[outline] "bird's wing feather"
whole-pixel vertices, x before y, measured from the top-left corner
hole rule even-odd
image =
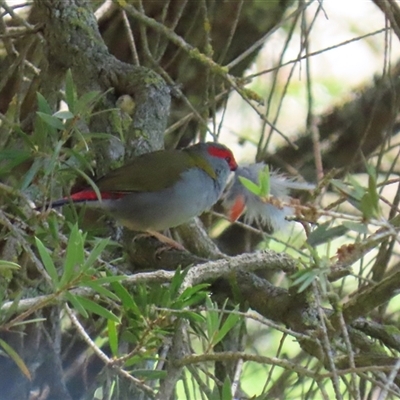
[[[201,169],[205,172],[213,179],[217,179],[216,173],[213,167],[207,159],[205,158],[200,154],[192,151],[188,151],[188,153],[192,161],[192,164]]]
[[[114,170],[110,172],[96,182],[101,192],[113,192],[158,191],[166,188],[172,186],[183,172],[195,165],[194,161],[190,155],[186,152],[177,150],[165,150],[146,154],[136,158],[130,163]]]

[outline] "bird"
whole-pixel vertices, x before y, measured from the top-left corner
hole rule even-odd
[[[59,207],[71,203],[84,203],[104,210],[123,225],[132,230],[149,233],[163,242],[175,247],[168,238],[159,232],[182,224],[201,214],[212,207],[220,198],[227,183],[231,171],[235,171],[238,166],[231,150],[222,144],[211,142],[194,144],[184,149],[161,150],[143,154],[135,158],[129,163],[111,171],[96,181],[101,198],[99,198],[92,187],[84,189],[51,203],[52,208]]]
[[[311,191],[315,189],[315,185],[305,182],[300,182],[295,179],[279,173],[273,170],[269,172],[269,179],[270,191],[269,196],[276,199],[275,204],[269,202],[255,194],[250,192],[240,181],[240,177],[243,177],[258,185],[259,181],[260,172],[264,170],[266,166],[263,162],[258,163],[241,165],[235,170],[232,182],[227,186],[226,191],[222,197],[222,204],[231,222],[236,221],[242,214],[246,215],[244,219],[247,224],[257,223],[261,226],[267,227],[269,231],[274,232],[281,230],[287,227],[288,223],[286,217],[295,213],[292,207],[279,203],[290,203],[289,190],[296,190]]]

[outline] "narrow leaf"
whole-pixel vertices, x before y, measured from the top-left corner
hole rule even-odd
[[[20,184],[20,188],[21,190],[25,190],[32,182],[36,176],[39,171],[43,169],[43,160],[38,158],[37,160],[36,158],[28,171],[25,175],[21,183]]]
[[[347,232],[349,228],[344,225],[336,226],[329,229],[330,222],[322,224],[316,229],[311,233],[307,239],[307,242],[309,245],[314,247],[323,243],[325,243],[338,237],[343,236]]]
[[[65,128],[64,124],[57,118],[51,115],[46,114],[38,111],[37,114],[48,126],[55,128],[59,130],[64,130]]]
[[[118,357],[118,335],[115,322],[109,319],[107,321],[108,335],[110,348],[112,353],[114,357]]]
[[[0,322],[5,322],[9,320],[18,310],[18,306],[20,301],[23,294],[23,291],[20,291],[20,293],[18,293],[16,297],[13,301],[11,305],[7,310],[6,312],[2,311],[0,315],[1,315]]]
[[[84,247],[83,238],[81,233],[78,228],[77,223],[71,228],[70,236],[68,241],[65,260],[64,267],[64,272],[61,279],[60,284],[61,286],[65,285],[71,281],[79,272],[76,268],[82,265],[84,258]]]
[[[20,370],[27,379],[31,381],[32,379],[30,372],[22,358],[19,355],[12,347],[7,344],[4,340],[0,339],[0,344],[6,352],[19,368]]]
[[[75,310],[81,314],[84,318],[88,318],[90,316],[89,315],[86,310],[83,306],[79,300],[76,296],[69,292],[65,292],[64,294],[65,298],[69,301]]]
[[[97,278],[93,281],[98,285],[109,284],[113,282],[118,282],[123,281],[127,279],[127,276],[121,275],[116,276],[112,275],[113,276],[108,276]]]
[[[57,112],[53,114],[53,117],[57,118],[61,120],[65,119],[66,120],[74,118],[74,114],[67,110],[63,110],[61,111],[57,111]]]
[[[236,314],[229,314],[218,333],[214,336],[213,340],[213,344],[214,346],[220,342],[229,332],[238,322],[240,320],[240,316]],[[237,310],[237,308],[234,309]]]
[[[360,201],[365,191],[358,185],[356,190],[344,183],[340,180],[333,179],[329,182],[334,186],[341,192],[354,199]]]
[[[52,111],[50,106],[44,96],[38,92],[36,93],[37,97],[38,109],[41,113],[44,113],[50,115],[52,114]]]
[[[185,272],[184,270],[182,273],[180,265],[178,267],[171,281],[171,283],[169,287],[169,290],[171,294],[171,297],[174,297],[176,293],[178,293],[180,287],[186,275],[187,271]]]
[[[109,243],[111,239],[108,238],[99,240],[91,251],[89,256],[86,260],[83,266],[83,270],[85,270],[91,267],[100,256],[101,254]]]
[[[270,177],[269,166],[265,165],[264,169],[259,172],[259,177],[260,196],[265,197],[269,196],[270,192]]]
[[[103,296],[114,300],[117,301],[119,300],[119,297],[115,294],[106,288],[102,286],[97,283],[97,280],[85,280],[80,283],[80,287],[81,286],[89,287]]]
[[[218,315],[209,297],[207,297],[206,300],[206,307],[207,309],[206,316],[207,334],[210,341],[219,327],[219,320]]]
[[[132,310],[136,315],[140,316],[141,314],[139,307],[138,307],[133,298],[131,294],[118,282],[114,282],[110,284],[121,301],[124,308],[128,310]]]
[[[104,318],[113,320],[117,323],[121,322],[120,321],[118,317],[114,314],[106,309],[102,306],[89,299],[77,295],[75,296],[86,310],[98,315]]]
[[[256,184],[252,181],[244,177],[240,176],[239,175],[239,179],[243,186],[252,193],[258,196],[262,195],[261,194],[261,188]]]
[[[99,100],[101,96],[99,91],[90,91],[92,92],[87,92],[82,95],[78,100],[76,103],[76,110],[79,110],[81,113],[81,110],[85,111],[89,111],[89,107],[94,104],[97,100]]]
[[[52,259],[49,254],[48,251],[40,240],[39,238],[35,237],[36,246],[38,250],[44,266],[47,272],[51,278],[53,282],[55,287],[57,287],[59,283],[59,280],[57,270],[54,264]]]
[[[17,270],[21,268],[20,265],[17,264],[13,262],[4,260],[0,260],[0,271],[3,270]]]
[[[186,301],[192,297],[195,294],[210,286],[208,283],[203,283],[205,284],[194,285],[196,286],[186,288],[179,297],[177,301],[181,300]],[[206,294],[206,292],[203,293]]]
[[[359,223],[351,221],[344,221],[343,220],[342,225],[350,230],[354,231],[361,234],[367,234],[369,233],[367,225],[363,223]]]
[[[225,380],[224,381],[222,389],[222,393],[221,400],[231,400],[233,399],[232,395],[231,382],[229,376],[226,376]]]

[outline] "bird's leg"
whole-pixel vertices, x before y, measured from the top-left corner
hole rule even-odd
[[[183,247],[184,246],[173,239],[168,237],[165,235],[160,233],[160,232],[150,230],[146,232],[148,233],[156,238],[161,242],[172,248],[177,249],[175,250],[188,251]],[[160,251],[164,251],[166,249],[160,249]]]

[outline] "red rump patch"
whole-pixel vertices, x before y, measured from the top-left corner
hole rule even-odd
[[[72,200],[76,202],[81,201],[97,201],[99,200],[96,193],[92,190],[90,189],[86,189],[88,190],[83,190],[74,194],[70,196]],[[105,200],[112,199],[118,199],[125,196],[126,194],[127,193],[119,192],[101,192],[101,199]]]
[[[237,196],[233,205],[229,211],[229,218],[231,222],[234,222],[241,216],[245,209],[245,200],[244,196],[240,195],[238,196]]]

